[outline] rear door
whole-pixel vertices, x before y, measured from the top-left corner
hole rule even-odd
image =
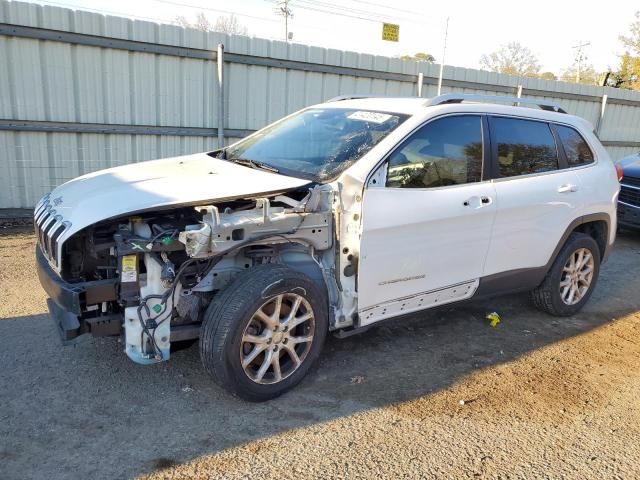
[[[385,185],[369,185],[364,195],[358,283],[358,306],[362,324],[367,324],[387,317],[465,298],[473,294],[481,276],[491,236],[491,230],[496,208],[492,181],[483,181],[483,160],[488,154],[483,145],[483,119],[481,115],[453,115],[435,119],[424,125],[392,152],[385,166],[387,170]]]
[[[547,122],[529,119],[497,116],[489,116],[489,122],[491,135],[494,183],[496,193],[497,209],[492,240],[487,256],[485,276],[517,270],[541,267],[547,264],[566,229],[576,216],[581,206],[580,183],[575,170],[567,169],[565,159],[551,125]]]

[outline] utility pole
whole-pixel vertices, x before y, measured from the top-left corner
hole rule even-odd
[[[448,31],[449,21],[449,17],[447,17],[446,21],[444,41],[443,52],[440,65],[440,69],[439,76],[437,94],[440,95],[441,93],[442,84],[443,78],[443,69],[445,61],[446,50],[447,44]]]
[[[583,61],[585,61],[587,58],[583,51],[584,47],[589,46],[591,42],[581,42],[571,48],[577,49],[576,56],[576,83],[580,83],[581,66]]]
[[[285,23],[285,41],[288,42],[289,40],[288,21],[290,17],[293,17],[293,13],[289,7],[291,0],[281,0],[276,2],[276,6],[275,11],[276,14],[284,17]]]

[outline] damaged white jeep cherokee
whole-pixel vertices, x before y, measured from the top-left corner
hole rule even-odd
[[[618,182],[615,168],[587,121],[567,114],[557,106],[524,99],[449,94],[430,99],[344,97],[299,111],[228,147],[216,151],[113,168],[74,179],[45,196],[35,208],[39,278],[50,298],[48,309],[66,343],[90,336],[123,335],[126,354],[137,363],[149,364],[169,360],[171,343],[199,339],[202,362],[218,384],[247,400],[262,401],[281,394],[300,382],[319,355],[328,331],[347,336],[382,320],[445,304],[501,293],[530,290],[536,306],[554,315],[573,315],[581,309],[594,289],[599,269],[615,239]],[[498,104],[523,103],[539,109]]]

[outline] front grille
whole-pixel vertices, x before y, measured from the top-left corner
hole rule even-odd
[[[63,219],[62,215],[58,214],[49,201],[49,195],[45,195],[37,205],[34,212],[34,226],[37,242],[42,252],[49,262],[60,269],[60,262],[58,256],[58,240],[65,230],[69,228],[71,224]]]
[[[627,179],[623,179],[623,183],[621,183],[621,188],[619,196],[619,201],[627,204],[640,207],[640,185],[636,187],[627,184]]]
[[[640,187],[640,178],[630,177],[623,177],[621,183],[625,185],[632,186]]]

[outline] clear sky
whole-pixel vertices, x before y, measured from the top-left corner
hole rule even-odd
[[[388,56],[426,52],[431,53],[439,62],[442,56],[446,17],[450,17],[448,43],[445,64],[478,69],[480,55],[493,51],[506,42],[517,41],[531,49],[537,56],[544,71],[549,70],[558,73],[573,63],[576,51],[571,47],[581,42],[591,42],[585,49],[587,61],[599,71],[618,66],[618,56],[622,51],[618,36],[627,32],[635,11],[640,9],[640,0],[619,0],[610,3],[583,0],[477,1],[447,0],[438,2],[423,0],[292,0],[290,6],[293,16],[289,27],[294,36],[294,42]],[[235,14],[239,22],[247,27],[251,36],[282,40],[284,36],[284,19],[274,14],[274,0],[32,0],[37,3],[99,11],[111,14],[170,23],[179,15],[191,20],[202,11],[213,23],[218,15]],[[400,40],[397,44],[381,40],[382,21],[400,25]]]

